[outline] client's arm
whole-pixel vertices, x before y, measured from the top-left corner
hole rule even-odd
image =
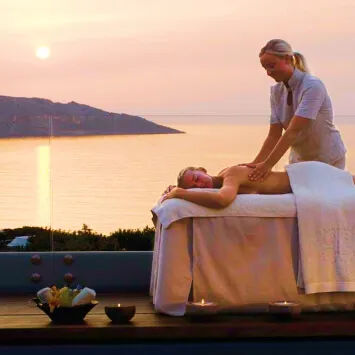
[[[212,191],[196,190],[192,191],[188,189],[179,188],[177,187],[168,193],[163,197],[162,201],[173,198],[178,198],[186,200],[206,207],[219,209],[227,207],[235,198],[237,194],[238,190],[239,183],[237,182],[235,177],[227,177],[224,179],[223,186],[217,191]]]

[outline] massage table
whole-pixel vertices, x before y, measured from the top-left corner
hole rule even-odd
[[[355,292],[330,292],[305,294],[304,289],[298,287],[299,261],[298,226],[294,194],[282,195],[238,195],[235,202],[224,210],[209,209],[178,199],[167,200],[162,204],[158,203],[152,210],[156,228],[150,290],[155,311],[173,316],[184,316],[187,302],[204,300],[218,303],[222,312],[251,313],[267,312],[269,302],[286,301],[300,302],[303,311],[323,311],[352,310],[355,299]]]

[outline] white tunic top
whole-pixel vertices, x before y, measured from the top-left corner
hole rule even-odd
[[[331,165],[340,159],[344,158],[346,150],[339,132],[335,127],[333,123],[333,112],[330,98],[323,83],[317,78],[307,73],[295,69],[288,83],[292,91],[293,101],[292,105],[287,105],[287,89],[282,81],[271,87],[271,124],[280,123],[286,130],[293,116],[298,116],[312,120],[312,123],[307,130],[302,131],[295,144],[291,147],[291,151],[289,159],[290,163],[313,160],[325,162]]]

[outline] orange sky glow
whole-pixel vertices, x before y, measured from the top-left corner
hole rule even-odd
[[[118,113],[143,114],[269,114],[269,87],[274,83],[265,74],[259,63],[258,55],[260,48],[271,38],[283,38],[290,42],[294,49],[303,53],[308,60],[311,71],[323,80],[333,100],[335,113],[339,115],[355,115],[355,67],[353,63],[355,51],[355,0],[300,0],[296,1],[276,0],[269,2],[261,0],[149,0],[63,0],[59,1],[37,0],[5,0],[0,2],[0,41],[2,45],[0,75],[2,83],[1,95],[49,98],[54,101],[64,102],[75,101]],[[46,45],[50,50],[50,55],[45,61],[36,57],[36,49]]]

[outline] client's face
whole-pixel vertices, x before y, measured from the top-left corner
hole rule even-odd
[[[184,184],[183,184],[185,188],[212,188],[213,184],[212,177],[210,176],[206,173],[202,171],[198,170],[189,170],[185,172],[183,180]]]

